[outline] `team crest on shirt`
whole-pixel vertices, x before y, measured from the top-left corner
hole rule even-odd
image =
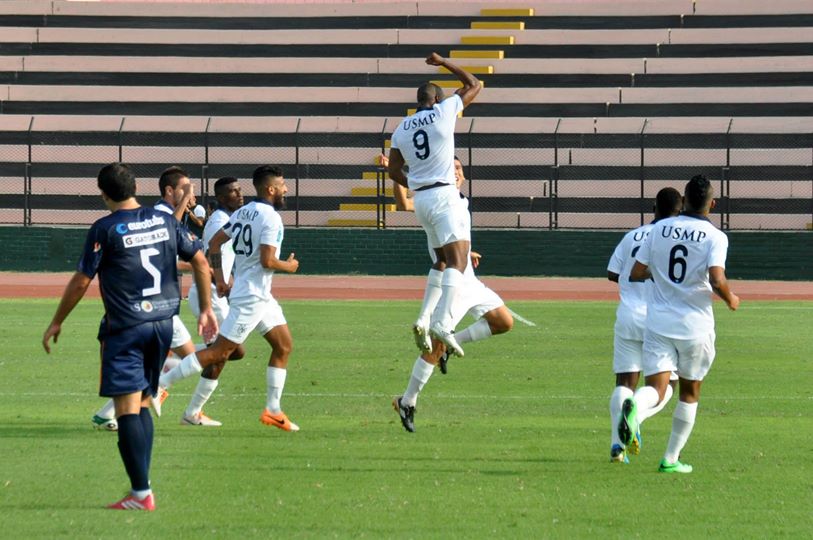
[[[154,308],[152,303],[150,301],[144,300],[140,303],[141,311],[148,313],[152,312]]]

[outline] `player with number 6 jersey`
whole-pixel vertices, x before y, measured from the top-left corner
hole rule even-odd
[[[646,330],[644,336],[644,370],[646,385],[623,403],[621,420],[618,427],[620,440],[626,445],[633,441],[641,420],[663,399],[671,372],[676,371],[679,377],[679,402],[675,408],[671,435],[659,471],[669,473],[690,473],[693,467],[677,460],[694,426],[701,385],[715,358],[715,338],[712,291],[720,296],[732,311],[739,307],[739,298],[730,290],[725,274],[728,238],[708,220],[708,214],[715,205],[711,183],[703,176],[697,175],[687,183],[684,194],[684,212],[678,216],[660,221],[653,228],[636,256],[636,261],[630,274],[630,280],[639,281],[651,278],[654,284],[647,310]]]

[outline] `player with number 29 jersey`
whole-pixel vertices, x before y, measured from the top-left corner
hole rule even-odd
[[[260,245],[264,244],[276,247],[276,252],[280,254],[284,233],[282,219],[271,203],[264,200],[255,200],[235,211],[228,222],[222,229],[226,235],[232,239],[232,246],[235,258],[234,263],[235,280],[229,296],[231,300],[246,297],[255,297],[265,300],[272,300],[271,288],[274,271],[263,267],[260,260]]]
[[[712,291],[708,270],[711,266],[725,268],[728,240],[725,234],[714,226],[708,219],[700,215],[684,213],[678,216],[660,221],[652,228],[646,241],[636,255],[636,260],[650,268],[654,284],[647,314],[647,329],[660,335],[676,339],[693,339],[707,335],[714,330],[714,318],[712,308]]]

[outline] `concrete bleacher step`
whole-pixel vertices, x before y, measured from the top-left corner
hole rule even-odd
[[[342,211],[375,211],[380,208],[382,208],[388,212],[395,212],[396,208],[395,204],[387,204],[379,205],[372,203],[340,203],[339,210]]]
[[[480,30],[480,29],[487,30],[525,30],[525,23],[521,21],[507,21],[503,22],[489,21],[476,21],[471,23],[471,29]]]
[[[479,66],[461,66],[462,68],[471,73],[476,75],[487,74],[494,74],[494,65],[481,65]],[[437,72],[444,74],[451,74],[451,71],[444,67],[439,67]]]
[[[463,58],[468,59],[497,59],[502,60],[505,56],[505,52],[502,50],[451,50],[448,57],[455,59]]]
[[[533,17],[535,12],[533,8],[485,8],[480,10],[480,15],[486,17]]]
[[[460,39],[462,45],[515,45],[515,40],[514,36],[462,36]]]
[[[337,218],[330,218],[327,222],[327,226],[332,227],[376,227],[383,226],[383,222],[377,221],[374,219],[359,219]]]
[[[351,196],[358,197],[374,197],[379,195],[377,188],[369,187],[352,187],[351,190]],[[383,195],[387,197],[393,197],[393,188],[387,186],[384,190]]]

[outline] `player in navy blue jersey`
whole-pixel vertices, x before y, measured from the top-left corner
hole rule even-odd
[[[155,503],[149,480],[153,433],[153,423],[149,410],[150,398],[157,391],[160,372],[168,352],[172,335],[172,317],[178,313],[180,295],[176,267],[176,256],[191,263],[199,290],[200,313],[198,331],[208,338],[217,333],[217,323],[212,309],[209,291],[210,271],[200,242],[172,216],[148,207],[141,207],[135,198],[135,176],[127,165],[115,163],[101,169],[97,180],[101,195],[111,214],[98,220],[91,226],[77,270],[65,290],[55,314],[42,339],[45,350],[50,353],[50,340],[57,342],[63,322],[84,295],[94,276],[98,274],[105,311],[98,334],[101,345],[101,369],[100,396],[113,397],[118,423],[118,447],[133,489],[131,494],[108,507],[112,509],[155,510]]]

